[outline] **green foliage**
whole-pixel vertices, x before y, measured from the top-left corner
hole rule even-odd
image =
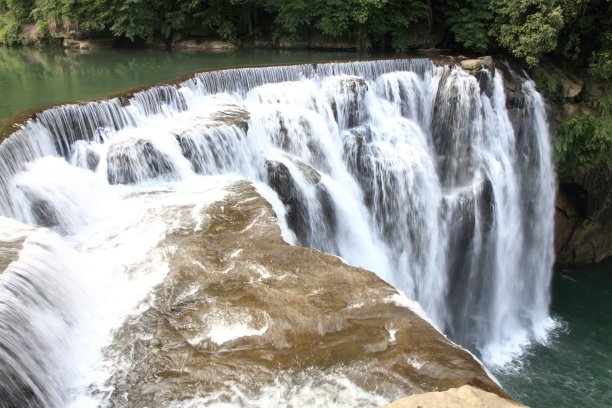
[[[7,9],[5,10],[10,12],[16,21],[20,23],[24,21],[28,18],[33,6],[33,0],[4,0],[4,7]]]
[[[428,9],[425,3],[419,0],[397,0],[389,1],[384,7],[373,9],[368,19],[367,30],[372,39],[384,45],[387,38],[390,46],[396,53],[402,53],[407,51],[409,45],[407,39],[407,35],[411,27],[415,24],[423,21],[427,18]]]
[[[19,32],[20,26],[19,24],[13,15],[9,13],[0,14],[0,43],[7,46],[11,46],[20,44]]]
[[[370,39],[376,42],[384,48],[388,43],[395,51],[404,52],[407,48],[406,35],[407,31],[412,24],[421,20],[425,17],[427,8],[424,0],[316,0],[312,1],[300,0],[291,1],[281,0],[265,0],[265,10],[275,16],[274,23],[274,33],[277,38],[284,35],[304,34],[312,31],[336,38],[343,38],[355,41],[359,48],[363,49],[368,48]]]
[[[602,41],[602,47],[600,51],[594,51],[591,55],[589,68],[590,74],[597,79],[604,80],[608,80],[612,78],[612,32],[606,32],[601,35]]]
[[[551,54],[580,63],[589,63],[592,74],[598,78],[610,78],[612,68],[611,41],[611,26],[612,0],[180,0],[0,0],[0,43],[15,44],[21,41],[18,34],[21,24],[35,22],[39,33],[52,34],[66,29],[102,33],[134,39],[161,35],[168,40],[195,31],[210,32],[228,41],[237,42],[243,38],[299,39],[304,39],[319,35],[336,38],[355,44],[361,49],[392,49],[399,53],[404,52],[412,45],[416,25],[444,28],[447,41],[479,53],[501,46],[534,67],[543,55]]]
[[[582,115],[565,121],[559,127],[554,143],[559,174],[563,176],[580,173],[588,169],[597,167],[612,170],[612,93],[608,92],[606,96],[600,100],[600,112],[596,115]]]
[[[454,37],[455,41],[467,49],[479,52],[484,52],[488,49],[490,44],[489,27],[493,17],[490,7],[490,0],[449,0],[445,14],[446,18],[446,23]]]
[[[156,27],[159,27],[160,23],[157,12],[152,1],[142,0],[125,0],[123,1],[109,1],[108,7],[101,14],[102,20],[108,22],[110,31],[116,36],[123,36],[133,40],[137,38],[146,38],[151,35]]]
[[[547,100],[558,100],[563,97],[563,87],[558,77],[555,75],[545,70],[536,70],[534,73],[534,80],[536,84],[538,91],[542,93]]]
[[[492,0],[491,7],[494,13],[494,24],[492,31],[500,45],[508,49],[513,55],[524,60],[532,67],[537,65],[541,56],[556,49],[558,35],[563,27],[564,22],[563,9],[555,0]]]
[[[589,70],[591,74],[597,79],[608,80],[612,78],[612,50],[606,49],[607,50],[597,51],[593,52],[589,66]]]

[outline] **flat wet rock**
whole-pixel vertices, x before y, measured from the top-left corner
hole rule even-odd
[[[114,344],[108,350],[109,356],[122,361],[122,369],[109,380],[113,386],[112,403],[116,406],[140,407],[178,403],[225,393],[227,403],[242,389],[243,395],[255,395],[286,376],[296,379],[312,376],[323,378],[330,373],[347,379],[358,387],[387,401],[406,395],[447,389],[469,384],[505,397],[504,391],[489,378],[479,363],[467,352],[453,344],[405,305],[410,302],[371,272],[346,265],[341,259],[310,249],[288,245],[283,240],[272,208],[247,181],[234,184],[225,199],[203,210],[203,226],[195,225],[191,207],[177,208],[175,218],[182,226],[159,243],[171,252],[169,261],[170,271],[163,283],[155,289],[142,313],[130,317],[116,335]]]
[[[442,392],[434,392],[410,396],[399,400],[387,405],[382,408],[414,408],[433,407],[458,408],[526,408],[523,404],[501,398],[497,395],[480,390],[467,385],[456,389],[452,389]]]

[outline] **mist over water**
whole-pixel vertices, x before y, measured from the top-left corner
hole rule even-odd
[[[199,74],[179,85],[158,87],[127,98],[58,107],[41,113],[0,146],[0,214],[28,224],[50,227],[95,270],[81,285],[85,291],[104,287],[93,307],[116,304],[104,313],[100,330],[110,333],[165,275],[164,253],[156,253],[155,244],[174,227],[170,207],[179,203],[196,205],[222,198],[227,176],[246,178],[258,184],[275,206],[288,241],[343,257],[348,263],[369,269],[420,303],[433,322],[450,338],[481,356],[488,365],[501,366],[519,355],[524,346],[535,340],[543,340],[552,324],[548,311],[553,248],[554,176],[543,101],[529,80],[521,79],[513,100],[506,94],[501,70],[482,71],[475,77],[456,67],[436,67],[428,60],[397,60],[229,70]],[[154,200],[159,191],[167,193],[161,201]],[[90,356],[90,367],[103,357]]]

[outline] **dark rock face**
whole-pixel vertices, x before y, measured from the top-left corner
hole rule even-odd
[[[555,250],[558,264],[590,264],[600,262],[612,255],[612,203],[612,193],[609,189],[608,181],[612,178],[612,174],[607,175],[607,181],[602,180],[602,174],[590,174],[580,183],[559,183],[555,217]]]
[[[295,160],[295,165],[310,186],[314,187],[317,200],[314,206],[310,206],[302,190],[286,165],[278,161],[268,160],[266,166],[268,183],[278,195],[281,201],[285,206],[287,223],[295,233],[300,244],[304,246],[319,247],[316,236],[323,236],[328,247],[335,245],[334,240],[336,224],[336,216],[331,196],[321,181],[321,175],[314,169],[301,161]],[[313,231],[312,217],[321,216],[324,220],[322,231]],[[332,250],[334,248],[326,248]]]
[[[135,141],[129,141],[113,144],[109,149],[107,157],[107,176],[110,184],[129,184],[156,177],[163,176],[169,176],[175,173],[175,169],[170,159],[157,149],[152,142],[145,140],[137,140]]]
[[[612,173],[605,164],[564,163],[559,167],[555,219],[555,250],[557,265],[590,264],[602,261],[612,255],[612,192],[610,188]],[[549,110],[548,118],[554,131],[558,123],[581,116],[597,115],[602,100],[610,90],[610,85],[604,81],[598,81],[588,77],[581,77],[570,70],[562,69],[549,62],[544,62],[531,73],[538,84],[542,86],[540,90],[546,98]]]
[[[109,354],[128,363],[125,370],[116,373],[110,381],[115,390],[111,403],[115,406],[145,407],[222,394],[236,396],[234,387],[239,386],[246,398],[257,395],[266,384],[273,384],[287,372],[294,379],[303,375],[320,377],[329,372],[339,373],[364,390],[392,399],[405,395],[457,387],[467,384],[507,397],[469,353],[453,344],[408,308],[401,306],[397,292],[371,272],[346,265],[339,259],[311,249],[291,246],[282,241],[277,221],[271,208],[247,182],[240,182],[232,187],[228,196],[205,210],[203,230],[193,230],[192,208],[177,208],[175,216],[183,225],[166,237],[160,246],[176,248],[169,260],[169,275],[154,291],[148,309],[128,319],[117,333]],[[228,327],[240,330],[241,336],[228,334]]]
[[[266,161],[266,167],[268,183],[278,195],[281,201],[286,206],[286,218],[289,226],[293,230],[300,241],[309,241],[310,235],[310,225],[309,221],[310,217],[309,210],[306,203],[306,199],[298,187],[289,170],[285,164],[275,161]],[[303,246],[306,242],[301,242]]]

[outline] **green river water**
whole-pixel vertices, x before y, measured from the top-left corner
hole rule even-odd
[[[65,52],[61,50],[11,49],[0,48],[0,126],[14,123],[21,112],[39,109],[43,106],[100,98],[135,88],[172,80],[195,71],[240,66],[269,65],[355,59],[360,55],[351,53],[253,51],[219,52],[173,52],[157,50],[101,50],[83,53]],[[601,265],[584,270],[562,270],[557,272],[553,280],[553,294],[552,315],[560,326],[552,333],[549,345],[535,345],[511,366],[493,372],[513,397],[533,407],[612,407],[612,284],[612,261]]]
[[[328,61],[340,61],[360,58],[359,54],[352,52],[325,52],[254,50],[226,52],[176,52],[159,50],[105,49],[86,52],[65,51],[61,49],[32,49],[28,48],[14,49],[0,48],[0,129],[12,124],[21,119],[13,115],[45,106],[101,98],[131,89],[170,81],[193,72],[239,66],[276,65]]]
[[[520,360],[515,361],[511,367],[495,372],[498,378],[513,397],[535,408],[583,407],[596,408],[608,408],[612,406],[612,259],[601,264],[586,268],[569,270],[561,269],[555,275],[552,286],[552,316],[560,326],[551,333],[549,345],[533,345]]]

